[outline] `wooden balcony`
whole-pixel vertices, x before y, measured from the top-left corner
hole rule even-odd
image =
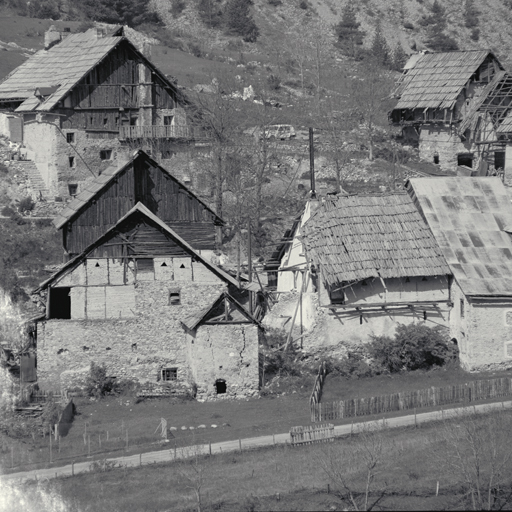
[[[121,126],[119,130],[120,139],[124,140],[129,139],[140,139],[144,138],[148,139],[169,138],[192,138],[192,131],[187,125],[171,125],[167,126],[161,125],[148,125],[146,126]]]

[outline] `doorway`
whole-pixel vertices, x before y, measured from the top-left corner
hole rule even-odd
[[[215,383],[216,390],[217,394],[225,394],[227,390],[226,381],[223,379],[217,379]]]

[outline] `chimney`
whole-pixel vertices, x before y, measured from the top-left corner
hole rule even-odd
[[[61,34],[53,24],[45,33],[44,40],[44,46],[45,50],[48,50],[53,46],[57,44],[61,41]]]

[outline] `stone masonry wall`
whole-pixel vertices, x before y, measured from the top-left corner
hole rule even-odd
[[[436,125],[422,125],[419,140],[419,150],[420,158],[425,161],[434,162],[434,154],[437,153],[439,157],[439,164],[441,169],[455,171],[457,164],[457,154],[467,153],[471,151],[471,145],[468,143],[463,143],[453,128]]]
[[[257,325],[249,324],[199,325],[195,335],[189,335],[190,351],[190,363],[193,377],[196,384],[199,397],[208,399],[217,396],[215,385],[216,379],[225,379],[227,388],[225,396],[239,398],[257,395],[259,386],[259,369],[258,362],[260,329]]]
[[[143,382],[157,382],[162,368],[178,368],[178,386],[191,387],[190,366],[188,362],[187,336],[180,322],[186,315],[193,314],[210,305],[227,286],[223,284],[202,285],[194,282],[180,282],[181,305],[169,305],[169,281],[142,281],[135,284],[136,318],[113,320],[49,320],[38,323],[38,382],[44,389],[58,389],[61,385],[61,374],[66,371],[66,382],[73,382],[69,375],[70,371],[75,371],[78,377],[84,373],[92,361],[106,365],[109,376],[133,378]]]

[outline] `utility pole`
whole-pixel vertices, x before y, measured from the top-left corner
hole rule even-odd
[[[311,193],[311,198],[314,199],[316,198],[315,174],[314,163],[314,148],[313,129],[311,126],[309,129],[309,145],[310,167]]]
[[[248,245],[247,249],[248,257],[248,277],[249,283],[252,283],[252,248],[251,223],[249,218],[248,223],[247,229],[248,233]],[[252,316],[253,312],[253,292],[249,290],[249,310]]]

